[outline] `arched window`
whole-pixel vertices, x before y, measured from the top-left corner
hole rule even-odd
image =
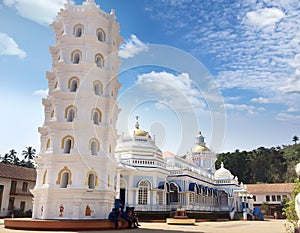
[[[91,189],[95,189],[95,174],[91,174],[93,173],[89,174],[88,181],[88,188]]]
[[[65,142],[64,149],[64,154],[70,154],[71,149],[72,145],[72,140],[71,139],[67,139]]]
[[[73,122],[73,121],[75,117],[75,111],[72,107],[71,109],[69,109],[67,118],[67,122]]]
[[[91,138],[89,145],[90,143],[90,147],[91,155],[93,155],[97,156],[97,155],[100,150],[100,145],[99,141],[95,138],[93,138],[92,140]]]
[[[97,66],[97,67],[102,68],[104,67],[104,59],[102,55],[101,54],[97,54],[95,57],[95,62]]]
[[[70,154],[72,148],[73,150],[74,146],[74,140],[72,136],[67,136],[63,138],[62,141],[62,145],[63,153],[66,154]]]
[[[73,32],[73,33],[75,36],[76,37],[81,37],[83,33],[83,25],[79,24],[75,25]]]
[[[60,185],[60,188],[68,188],[66,187],[70,184],[72,184],[71,177],[71,172],[65,165],[64,168],[61,170],[60,171],[58,175],[58,178],[56,182],[57,185]]]
[[[58,82],[55,82],[54,87],[55,90],[58,86]]]
[[[98,186],[98,176],[94,169],[91,170],[87,173],[86,178],[85,185],[87,185],[89,189],[95,189],[96,186]]]
[[[113,146],[109,145],[109,153],[112,153],[112,147]]]
[[[81,52],[78,50],[77,50],[73,52],[71,58],[72,63],[75,64],[79,64],[80,61],[82,56],[81,57]]]
[[[71,105],[67,107],[65,111],[65,117],[68,123],[69,122],[73,122],[75,117],[76,117],[77,109],[72,105]]]
[[[52,110],[50,116],[50,118],[53,118],[54,116],[54,110]]]
[[[97,144],[94,140],[91,144],[91,154],[93,155],[97,155]]]
[[[94,109],[92,112],[92,119],[94,124],[99,125],[99,124],[102,120],[102,114],[100,110],[98,109]]]
[[[62,175],[60,184],[60,188],[67,188],[69,177],[69,173],[67,172],[63,172]]]
[[[103,93],[103,86],[101,82],[97,81],[95,81],[94,84],[94,93],[97,95],[102,95]]]
[[[102,29],[98,29],[97,32],[97,37],[98,41],[105,42],[105,33]]]
[[[178,189],[177,185],[173,184],[175,183],[170,183],[170,202],[178,202]]]
[[[149,181],[141,181],[138,186],[138,204],[141,205],[147,205],[148,203],[148,193],[150,189],[150,185]]]
[[[219,192],[219,196],[218,194],[219,198],[220,206],[228,206],[228,195],[225,191],[221,190]]]
[[[68,88],[70,91],[71,92],[76,92],[79,86],[79,79],[77,77],[73,77],[69,79],[68,84]]]

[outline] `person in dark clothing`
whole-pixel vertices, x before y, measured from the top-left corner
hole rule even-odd
[[[132,218],[130,217],[129,208],[130,207],[126,207],[126,211],[121,210],[121,216],[120,216],[123,220],[127,221],[128,225],[128,229],[132,228]]]
[[[134,211],[134,207],[133,207],[129,208],[129,210],[130,216],[132,220],[133,228],[139,228],[140,224],[138,222],[138,218]]]
[[[109,220],[111,220],[114,224],[116,231],[118,228],[118,223],[119,213],[114,207],[111,212],[109,214]]]

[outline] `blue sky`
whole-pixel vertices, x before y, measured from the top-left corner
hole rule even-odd
[[[124,42],[121,46],[120,57],[123,61],[119,79],[122,85],[119,97],[121,111],[118,124],[118,132],[127,134],[134,126],[135,122],[134,116],[139,114],[141,127],[155,135],[159,146],[174,153],[183,154],[193,146],[194,138],[199,130],[206,136],[207,145],[217,152],[240,150],[251,150],[261,146],[267,147],[291,144],[293,135],[300,135],[300,8],[299,0],[252,0],[238,1],[162,0],[158,1],[146,0],[95,0],[105,12],[115,9]],[[54,33],[49,25],[55,17],[57,12],[66,1],[62,0],[2,0],[0,4],[0,98],[1,113],[0,118],[0,154],[3,155],[14,147],[20,155],[25,146],[32,146],[39,150],[39,135],[37,130],[43,123],[43,110],[41,99],[47,92],[46,72],[51,70],[51,58],[48,47],[55,44]],[[131,67],[132,62],[137,62],[138,66]],[[155,61],[148,55],[155,54]],[[83,2],[78,0],[76,4]]]

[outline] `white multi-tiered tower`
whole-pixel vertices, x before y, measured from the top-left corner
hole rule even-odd
[[[65,5],[64,9],[60,10],[56,19],[52,26],[55,33],[56,44],[49,49],[52,56],[52,70],[47,75],[49,90],[48,96],[43,101],[45,112],[45,118],[44,125],[39,130],[41,137],[41,147],[39,156],[36,160],[37,164],[37,178],[36,185],[32,192],[34,196],[33,203],[33,219],[86,219],[91,218],[102,219],[107,218],[108,214],[114,203],[115,191],[115,172],[117,164],[114,157],[116,142],[116,123],[119,111],[116,100],[120,85],[117,80],[118,70],[120,63],[118,56],[118,49],[122,39],[119,35],[119,25],[116,21],[114,11],[108,14],[101,10],[93,0],[87,0],[81,5],[73,5],[69,0]]]

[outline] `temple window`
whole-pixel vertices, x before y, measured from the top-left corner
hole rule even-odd
[[[97,139],[92,139],[90,142],[90,147],[91,155],[95,155],[95,157],[98,153],[100,148],[100,144]]]
[[[95,81],[94,84],[94,93],[97,95],[102,95],[103,93],[103,86],[101,82],[97,81]]]
[[[104,59],[102,55],[100,54],[96,54],[95,58],[95,62],[97,66],[97,67],[102,68],[104,67]]]
[[[68,107],[67,107],[65,111],[65,117],[68,123],[69,122],[73,122],[75,117],[76,117],[76,112],[77,112],[76,108],[72,105]]]
[[[81,52],[78,50],[74,50],[76,51],[73,51],[71,58],[72,63],[75,64],[79,64],[80,61],[82,56],[81,57]]]
[[[89,174],[88,181],[88,188],[91,189],[95,189],[95,174]]]
[[[69,79],[68,83],[68,87],[71,93],[72,92],[76,92],[78,88],[79,84],[79,79],[76,77],[71,77],[73,78]]]
[[[76,37],[81,37],[83,33],[83,25],[79,24],[75,25],[73,32],[73,33],[75,36]]]
[[[170,200],[171,204],[173,202],[178,202],[178,189],[177,185],[176,185],[173,183],[171,183],[170,186],[170,192],[171,190],[170,195]]]
[[[102,120],[102,114],[100,110],[98,109],[94,109],[92,112],[92,119],[94,124],[99,125],[99,124]]]
[[[67,188],[68,184],[69,177],[69,173],[67,172],[63,172],[61,177],[60,188]]]
[[[102,29],[98,29],[97,32],[97,37],[98,41],[103,42],[105,42],[105,36],[106,38],[105,33]]]
[[[148,203],[148,193],[150,189],[150,185],[149,181],[141,181],[138,186],[138,204],[141,205],[147,205]]]
[[[74,146],[74,141],[73,137],[69,136],[67,136],[62,139],[62,143],[63,153],[66,154],[70,154],[71,150]]]

